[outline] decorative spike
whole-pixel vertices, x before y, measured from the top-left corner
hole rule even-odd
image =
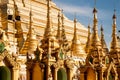
[[[116,10],[114,10],[113,20],[114,19],[116,19]]]
[[[32,15],[33,17],[32,12],[32,8],[30,6],[29,18],[29,26],[28,37],[31,39],[35,39],[37,38],[33,35],[35,34],[33,30],[35,29],[33,28],[32,27],[33,19]]]
[[[104,46],[104,39],[103,28],[101,24],[101,41],[102,49]]]
[[[77,40],[77,30],[76,26],[77,20],[75,16],[74,23],[74,39]]]
[[[50,25],[50,0],[48,0],[47,3],[47,9],[48,7],[47,14],[47,26],[49,29]]]
[[[61,24],[60,19],[61,15],[60,17],[60,11],[58,14],[58,28],[56,37],[59,41],[61,38]]]
[[[34,28],[32,28],[32,22],[33,24],[32,17],[32,11],[30,7],[29,20],[30,18],[29,23],[29,29],[26,41],[25,41],[23,46],[21,50],[20,51],[21,54],[26,54],[28,52],[30,54],[31,54],[36,50],[38,41],[37,42],[36,36],[34,32]]]
[[[61,37],[62,35],[62,40],[63,42],[67,40],[66,37],[65,31],[64,22],[63,9],[62,11],[62,18],[61,16],[62,24],[62,33]]]
[[[94,17],[93,22],[93,29],[92,40],[92,44],[90,45],[94,46],[98,47],[96,46],[101,46],[101,45],[98,35],[98,27],[97,29],[98,24],[97,15],[97,11],[95,7],[93,10]]]
[[[94,58],[93,62],[92,62],[95,67],[97,67],[101,66],[102,62],[102,59],[104,55],[103,50],[102,52],[101,42],[98,35],[98,26],[97,28],[98,24],[97,15],[97,10],[95,7],[93,10],[94,17],[93,22],[93,31],[92,35],[91,44],[88,57],[90,58],[89,55],[93,56],[93,60]],[[97,55],[97,56],[96,57],[96,55]]]
[[[72,51],[72,55],[70,56],[78,56],[83,58],[84,57],[85,59],[86,55],[82,47],[81,48],[81,43],[79,39],[78,38],[76,25],[77,21],[75,16],[74,21],[74,35],[72,41],[72,47],[71,45]]]
[[[29,33],[28,31],[29,37],[31,35],[32,31],[32,22],[33,24],[32,19],[32,12],[30,8],[29,19]]]
[[[49,55],[47,57],[49,60],[52,56],[51,57],[52,50],[56,48],[57,47],[59,47],[59,44],[57,44],[57,39],[56,41],[55,37],[53,33],[53,30],[51,25],[50,14],[50,0],[47,0],[47,22],[44,35],[42,42],[42,46],[41,46],[43,50],[46,50],[46,55]],[[53,45],[52,46],[52,44],[53,44]],[[44,46],[43,47],[43,45],[44,45]],[[47,48],[46,49],[46,47],[47,47]]]
[[[97,13],[97,9],[95,7],[93,10],[93,13]]]
[[[120,59],[119,52],[119,48],[117,39],[116,30],[116,15],[114,10],[113,18],[112,31],[112,40],[111,42],[110,55],[112,59],[113,57],[114,63],[117,67],[120,65]]]
[[[88,36],[86,46],[85,50],[87,54],[88,52],[89,54],[90,45],[91,47],[90,38],[91,33],[90,30],[90,23],[88,26]]]
[[[66,54],[70,49],[69,44],[67,38],[66,37],[64,24],[64,20],[63,9],[62,11],[62,15],[61,19],[62,21],[62,25],[61,38],[61,45],[63,49],[62,49]]]
[[[107,53],[108,53],[108,49],[104,38],[103,28],[101,24],[101,46],[104,52]]]
[[[50,13],[50,0],[47,0],[47,22],[45,31],[44,36],[45,38],[49,36],[50,35],[52,35],[51,30],[51,26]]]
[[[111,46],[111,50],[117,50],[117,46],[118,48],[117,44],[118,46],[117,41],[116,28],[116,15],[114,10],[113,20],[112,31],[112,39]]]
[[[76,43],[77,39],[78,41],[77,34],[77,30],[76,25],[77,21],[75,16],[74,21],[74,34],[72,42],[75,43]]]

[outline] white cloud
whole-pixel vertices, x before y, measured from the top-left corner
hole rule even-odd
[[[65,13],[74,15],[74,13],[76,13],[78,17],[79,16],[87,17],[91,19],[93,18],[92,10],[93,12],[93,7],[87,5],[83,6],[80,5],[78,6],[70,4],[60,3],[62,2],[56,2],[60,8],[64,10]],[[112,12],[108,11],[107,11],[103,9],[98,9],[98,15],[99,13],[98,17],[100,20],[104,20],[105,19],[111,18],[111,14],[110,13]]]
[[[60,7],[64,10],[64,12],[71,14],[77,13],[75,14],[88,17],[91,17],[91,12],[93,8],[92,8],[88,6],[77,6],[68,4],[60,3],[59,2]]]

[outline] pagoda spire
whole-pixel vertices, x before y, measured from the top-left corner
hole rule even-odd
[[[104,52],[107,53],[108,53],[108,49],[104,38],[104,33],[103,32],[104,30],[102,24],[101,27],[101,46]]]
[[[24,39],[23,35],[23,31],[21,27],[21,18],[19,13],[20,13],[17,5],[15,0],[13,0],[14,5],[13,16],[13,21],[14,27],[16,31],[15,36],[16,39],[17,37],[17,50],[20,51],[23,45]],[[8,16],[10,16],[9,14]],[[10,18],[10,20],[11,20],[11,19]]]
[[[29,33],[28,31],[29,36],[31,36],[32,30],[32,22],[33,24],[32,17],[32,12],[30,7],[29,18]]]
[[[113,59],[116,66],[117,68],[120,64],[120,60],[119,51],[117,38],[116,31],[116,14],[114,9],[113,19],[112,30],[112,38],[110,51],[110,55],[112,59]]]
[[[35,32],[34,34],[34,28],[32,27],[33,25],[33,17],[31,4],[30,2],[30,6],[29,19],[29,28],[28,35],[27,35],[29,39],[36,39],[36,36],[34,36]]]
[[[36,50],[38,41],[37,42],[36,36],[34,32],[34,28],[32,28],[33,19],[32,18],[32,9],[30,7],[29,18],[29,28],[27,38],[23,45],[22,49],[20,51],[21,54],[26,54],[28,52],[30,54],[31,54]]]
[[[75,43],[78,39],[77,32],[77,27],[76,29],[77,20],[75,16],[74,21],[74,32],[73,43],[75,40]]]
[[[93,10],[93,16],[94,14],[93,21],[93,27],[92,38],[91,36],[92,40],[91,38],[91,44],[88,57],[88,60],[90,60],[91,57],[92,59],[92,61],[90,61],[95,67],[100,67],[102,63],[102,59],[104,55],[103,50],[102,52],[101,42],[98,35],[98,26],[97,28],[98,24],[97,15],[97,10],[95,7]],[[97,55],[97,56],[96,57],[96,55]]]
[[[62,40],[65,41],[67,40],[65,32],[64,22],[64,18],[63,11],[62,9],[62,18],[61,16],[62,24],[62,33],[61,37],[62,35]]]
[[[47,0],[47,22],[44,35],[44,38],[49,37],[52,35],[52,31],[51,33],[52,29],[51,26],[50,13],[50,0]]]
[[[90,29],[90,23],[88,26],[88,36],[86,45],[85,49],[86,53],[89,53],[90,45],[91,47],[91,41],[90,43],[91,39],[90,41],[91,36],[90,38],[91,34]]]
[[[47,0],[47,21],[45,30],[43,38],[41,42],[42,42],[41,47],[42,49],[46,51],[43,57],[46,57],[44,58],[49,59],[53,57],[53,56],[50,55],[54,52],[52,51],[59,47],[59,45],[57,41],[53,32],[52,25],[51,26],[50,12],[50,1],[52,0]]]
[[[112,30],[112,39],[110,51],[115,50],[117,50],[118,46],[117,41],[116,28],[116,14],[114,9],[113,19]]]
[[[103,28],[101,24],[101,41],[102,49],[104,46],[104,39]]]
[[[74,21],[74,35],[72,41],[72,47],[71,45],[72,51],[72,56],[78,56],[83,58],[84,57],[85,59],[86,55],[81,45],[81,43],[79,39],[78,40],[77,30],[76,26],[77,28],[77,20],[75,16]]]
[[[69,44],[67,39],[66,36],[64,24],[64,20],[63,9],[62,11],[62,15],[61,19],[62,21],[62,25],[61,38],[61,45],[63,48],[63,50],[66,54],[69,50]]]
[[[101,45],[100,40],[98,34],[98,27],[96,26],[98,26],[97,13],[97,9],[95,7],[93,10],[94,17],[93,22],[93,30],[92,39],[91,46],[94,47],[100,47]]]
[[[61,38],[61,22],[60,19],[61,21],[60,17],[61,19],[60,12],[58,12],[58,28],[56,37],[60,42]]]
[[[77,31],[76,25],[77,21],[76,17],[75,16],[74,21],[74,33],[72,41],[72,51],[74,51],[76,46],[74,45],[81,42],[78,40]]]

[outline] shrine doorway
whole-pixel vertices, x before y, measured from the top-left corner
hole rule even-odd
[[[4,66],[0,66],[0,80],[11,80],[11,73],[8,67]]]
[[[60,68],[57,73],[57,80],[67,80],[67,74],[65,70],[66,69]]]

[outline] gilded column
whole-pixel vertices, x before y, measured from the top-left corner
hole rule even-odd
[[[67,78],[68,80],[72,80],[73,74],[73,68],[72,70],[73,66],[72,65],[68,65],[69,70],[68,68],[67,73]],[[72,64],[71,62],[70,64]]]
[[[12,77],[13,79],[11,80],[18,80],[19,76],[19,70],[20,69],[16,68],[11,69],[13,70]]]
[[[72,80],[73,74],[73,70],[71,68],[69,74],[70,79],[68,80]]]
[[[90,31],[90,25],[88,25],[88,36],[86,44],[85,50],[88,55],[90,47],[91,46],[90,39],[91,32]]]
[[[57,80],[57,69],[55,67],[54,74],[54,80]]]

